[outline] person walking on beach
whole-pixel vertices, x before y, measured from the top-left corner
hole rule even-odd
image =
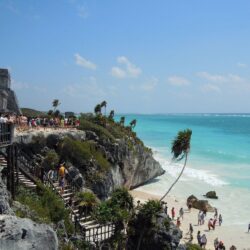
[[[215,230],[215,226],[216,226],[217,219],[214,219],[213,222],[213,230]]]
[[[214,241],[214,248],[216,249],[218,247],[219,243],[218,237],[216,237]]]
[[[189,230],[187,234],[190,234],[190,238],[193,233],[193,227],[191,223],[189,225]]]
[[[201,216],[201,225],[204,225],[205,221],[205,213],[203,211],[200,216]]]
[[[219,214],[219,226],[221,226],[223,219],[222,221],[222,216],[223,215]]]
[[[250,224],[249,222],[248,229],[248,234],[250,230]]]
[[[173,206],[171,211],[172,219],[173,221],[175,217],[175,210]]]
[[[197,236],[197,241],[199,246],[201,246],[201,236],[200,231],[198,231]]]
[[[202,213],[201,209],[198,214],[198,225],[201,225],[202,223],[201,217]]]
[[[214,219],[217,219],[218,215],[218,211],[216,207],[215,210]]]
[[[208,222],[208,230],[210,231],[212,227],[214,229],[213,223],[213,219],[211,217],[210,220]]]
[[[168,210],[167,201],[165,204],[164,211],[167,216],[168,214]]]
[[[177,217],[177,221],[176,224],[178,228],[179,228],[181,224],[180,219],[180,217]]]
[[[184,209],[181,207],[179,211],[179,215],[182,220],[184,219]]]
[[[200,246],[205,249],[207,243],[207,239],[205,234],[204,233],[201,237],[201,242]]]

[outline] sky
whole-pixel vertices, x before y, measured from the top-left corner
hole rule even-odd
[[[29,107],[45,111],[51,109],[53,98],[61,101],[60,111],[91,112],[96,104],[104,100],[108,103],[107,110],[114,109],[116,113],[237,113],[249,113],[250,102],[250,0],[131,0],[27,0],[0,0],[0,68],[8,68],[11,74],[12,86],[16,93],[21,107]]]

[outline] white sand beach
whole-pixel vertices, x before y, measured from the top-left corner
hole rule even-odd
[[[167,202],[169,214],[172,207],[174,207],[176,211],[176,215],[178,216],[180,207],[183,207],[185,212],[184,214],[184,218],[181,222],[181,226],[180,228],[183,232],[183,237],[180,243],[185,243],[189,241],[189,235],[186,234],[189,230],[189,224],[192,223],[194,231],[193,238],[194,236],[193,243],[197,243],[196,235],[198,231],[201,231],[201,236],[204,232],[206,234],[208,241],[208,245],[207,243],[206,249],[210,250],[214,250],[214,246],[213,244],[216,237],[220,240],[224,242],[226,249],[229,249],[232,245],[236,246],[238,250],[250,250],[250,233],[247,233],[247,224],[245,229],[241,226],[224,226],[222,223],[222,226],[216,225],[215,230],[208,230],[207,223],[209,218],[213,218],[214,213],[207,213],[205,224],[198,226],[198,220],[197,222],[198,214],[198,210],[192,208],[190,213],[188,210],[186,205],[186,201],[177,197],[170,195],[163,200]],[[131,195],[137,200],[144,202],[150,199],[159,199],[160,196],[155,195],[136,189],[131,191],[130,190]],[[176,223],[176,219],[174,222]]]

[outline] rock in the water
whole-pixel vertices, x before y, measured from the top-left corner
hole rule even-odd
[[[215,191],[210,191],[208,192],[207,192],[205,196],[208,198],[213,199],[218,199],[218,196],[217,196]]]
[[[25,219],[7,215],[2,215],[0,218],[0,226],[2,229],[0,233],[0,248],[8,250],[16,249],[21,250],[35,250],[33,249],[40,250],[54,250],[58,249],[58,242],[56,234],[51,227],[45,224],[38,224],[29,219]]]

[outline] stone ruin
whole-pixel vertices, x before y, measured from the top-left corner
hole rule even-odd
[[[20,108],[19,108],[17,99],[14,91],[10,89],[11,81],[10,75],[8,69],[0,69],[0,113],[9,113],[19,115],[21,114]]]

